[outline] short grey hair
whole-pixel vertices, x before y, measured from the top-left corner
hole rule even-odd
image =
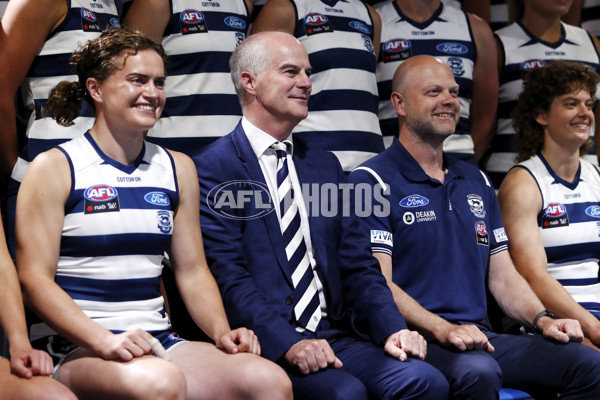
[[[241,73],[247,71],[256,74],[263,72],[267,69],[271,60],[270,53],[267,48],[265,41],[265,35],[259,33],[250,36],[243,41],[235,50],[232,55],[229,62],[231,78],[236,92],[243,109],[246,92],[241,83]]]

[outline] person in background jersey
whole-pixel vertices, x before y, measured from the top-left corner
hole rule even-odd
[[[571,4],[571,0],[519,0],[515,4],[518,20],[510,25],[495,32],[497,40],[498,65],[500,84],[496,129],[488,152],[482,161],[483,168],[493,181],[494,187],[498,189],[506,173],[516,162],[516,147],[515,132],[512,126],[511,112],[522,89],[522,79],[533,70],[544,67],[551,60],[562,60],[580,62],[590,66],[596,72],[600,71],[600,41],[581,28],[562,23],[560,18],[567,13]],[[598,163],[593,146],[586,157],[591,161]],[[600,113],[600,108],[596,108],[596,114]]]
[[[600,345],[600,282],[598,276],[600,253],[600,173],[596,166],[582,158],[591,143],[589,135],[594,122],[593,104],[596,100],[595,91],[600,79],[596,73],[583,64],[560,61],[552,61],[544,68],[533,71],[526,80],[513,115],[518,143],[518,164],[509,171],[499,190],[499,199],[506,230],[511,244],[509,250],[518,270],[527,280],[547,309],[559,317],[576,319],[580,322],[585,338],[584,343],[598,349]]]
[[[71,123],[84,98],[95,110],[96,117],[91,128],[74,139],[39,155],[31,164],[19,192],[17,208],[17,266],[26,301],[44,322],[31,326],[31,338],[36,346],[51,352],[57,366],[55,377],[81,398],[190,399],[210,398],[291,399],[291,383],[281,368],[259,356],[260,344],[252,331],[242,328],[231,330],[216,283],[206,264],[198,214],[199,192],[196,171],[190,157],[144,141],[144,134],[159,118],[165,103],[164,89],[166,56],[162,46],[137,32],[113,28],[85,45],[71,57],[79,79],[73,82],[63,81],[52,90],[45,111],[63,125]],[[164,252],[169,254],[178,286],[194,320],[215,343],[185,341],[172,331],[159,287]]]

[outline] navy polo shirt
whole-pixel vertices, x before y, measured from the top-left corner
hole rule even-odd
[[[507,250],[508,239],[505,233],[495,192],[486,175],[470,164],[449,156],[443,156],[446,173],[444,184],[429,177],[401,143],[396,139],[388,149],[363,164],[351,173],[348,181],[358,187],[368,184],[374,188],[374,199],[380,198],[379,202],[367,198],[363,189],[360,196],[354,196],[354,211],[363,201],[362,210],[366,207],[365,201],[372,201],[373,209],[379,212],[353,214],[365,240],[370,241],[373,254],[379,252],[391,255],[393,268],[393,281],[425,308],[447,320],[480,323],[487,318],[486,279],[490,255]]]

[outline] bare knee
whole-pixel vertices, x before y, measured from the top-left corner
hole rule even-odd
[[[157,400],[182,400],[186,398],[186,381],[183,373],[175,364],[168,364],[168,366],[159,370],[153,371],[146,371],[142,372],[136,381],[133,390],[133,399],[138,400],[156,399]]]
[[[254,359],[248,360],[244,369],[245,376],[243,380],[246,384],[241,388],[248,392],[243,394],[252,399],[262,399],[267,398],[275,400],[293,399],[292,383],[283,369],[276,364],[266,359],[258,357],[253,357]]]

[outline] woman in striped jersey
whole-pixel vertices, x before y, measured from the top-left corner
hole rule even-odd
[[[518,143],[518,164],[510,170],[500,188],[499,199],[505,226],[510,241],[509,250],[519,271],[526,279],[548,310],[560,317],[580,320],[585,337],[585,343],[593,347],[600,347],[600,287],[598,262],[600,257],[600,170],[582,157],[591,143],[589,135],[594,122],[592,107],[600,77],[584,64],[558,60],[549,63],[546,67],[533,71],[525,81],[524,89],[519,98],[513,117]]]

